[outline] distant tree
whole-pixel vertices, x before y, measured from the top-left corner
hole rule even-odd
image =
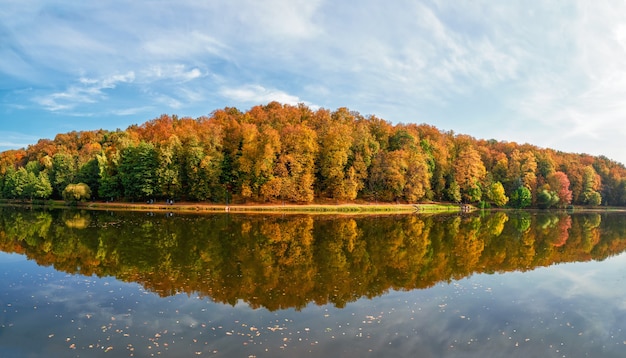
[[[157,181],[156,174],[158,163],[156,152],[154,145],[145,142],[141,142],[137,147],[128,147],[122,150],[118,170],[125,197],[133,200],[150,198],[157,194]]]
[[[271,102],[242,112],[235,108],[226,108],[196,119],[165,115],[140,125],[133,125],[124,130],[59,133],[53,140],[41,140],[25,149],[0,152],[0,196],[7,198],[31,199],[48,197],[61,198],[66,185],[78,182],[87,183],[95,197],[134,200],[148,198],[176,197],[193,200],[222,201],[227,198],[262,202],[280,200],[311,202],[316,198],[419,201],[423,199],[474,202],[485,200],[497,205],[526,206],[526,198],[539,207],[567,206],[571,203],[586,205],[626,205],[626,165],[603,157],[559,152],[530,145],[477,139],[451,131],[445,132],[426,124],[394,124],[371,115],[365,117],[346,108],[312,110],[302,104],[294,106]],[[53,193],[48,196],[46,182],[41,173],[48,177]],[[498,182],[504,187],[504,194],[493,184]],[[523,185],[530,193],[519,190]]]
[[[183,172],[183,147],[178,136],[173,135],[157,149],[157,154],[159,165],[156,172],[157,181],[157,185],[159,189],[159,194],[167,198],[175,198],[183,195],[183,182],[182,178]],[[158,135],[163,137],[163,134]]]
[[[80,183],[76,184],[70,184],[66,186],[62,193],[63,198],[65,201],[75,203],[80,201],[84,201],[90,199],[91,195],[91,191],[88,185],[84,183]]]
[[[348,160],[352,154],[350,150],[352,146],[351,139],[351,135],[352,129],[349,122],[338,120],[339,117],[334,113],[332,118],[328,118],[318,133],[319,149],[317,161],[318,167],[318,178],[317,182],[319,190],[326,197],[338,199],[353,199],[352,191],[347,187],[346,174],[349,167]]]
[[[33,187],[32,194],[34,198],[41,199],[46,199],[51,196],[53,191],[48,175],[46,171],[40,171],[33,183]]]
[[[72,155],[64,153],[57,153],[52,157],[51,183],[55,196],[62,197],[62,192],[66,186],[74,181],[76,176],[76,163],[74,158]],[[64,140],[70,140],[63,136]]]
[[[446,198],[451,201],[456,203],[460,203],[462,199],[461,193],[460,191],[460,187],[457,182],[453,180],[449,184],[448,188],[446,190]]]
[[[584,168],[582,181],[583,185],[583,189],[582,198],[583,204],[595,206],[600,205],[602,200],[602,196],[598,191],[601,187],[601,178],[596,172],[592,166],[588,166]]]
[[[478,202],[482,196],[481,183],[486,174],[486,169],[478,152],[469,144],[463,144],[459,150],[457,157],[454,164],[454,175],[455,181],[459,186],[462,197],[462,199],[468,202]]]
[[[504,187],[500,181],[491,184],[488,193],[488,199],[492,201],[496,206],[503,207],[508,203],[509,199],[505,193]]]
[[[375,157],[372,164],[370,181],[371,181],[370,187],[377,193],[377,197],[385,201],[391,201],[401,199],[406,185],[406,178],[405,173],[408,167],[407,159],[404,151],[400,150],[389,152],[381,152]]]
[[[569,188],[570,184],[569,180],[567,176],[564,172],[558,171],[557,172],[550,174],[547,179],[549,185],[551,189],[558,195],[559,199],[559,206],[565,207],[571,203],[572,199],[572,192]]]
[[[76,175],[75,181],[85,183],[91,188],[93,193],[96,194],[99,192],[100,180],[100,170],[98,161],[97,157],[94,157],[81,166],[78,171]]]
[[[281,142],[282,140],[281,152],[274,170],[274,177],[262,187],[263,196],[268,199],[273,198],[298,202],[311,202],[314,198],[315,164],[315,159],[317,154],[318,148],[316,133],[311,129],[301,124],[284,126],[281,132]]]
[[[20,167],[18,170],[10,169],[6,172],[5,178],[4,193],[6,198],[21,199],[25,199],[29,197],[32,190],[32,182],[30,182],[29,174],[24,167]]]
[[[117,167],[116,160],[114,159],[109,160],[105,154],[101,154],[96,156],[98,163],[99,172],[98,191],[98,196],[107,200],[110,200],[118,198],[122,196],[122,189],[120,179],[117,172]],[[112,155],[117,157],[117,153]]]
[[[546,189],[541,189],[537,194],[537,206],[543,209],[547,209],[557,205],[560,199],[557,193],[553,191]]]
[[[224,189],[220,182],[220,177],[222,173],[222,167],[223,157],[222,152],[214,149],[207,149],[207,151],[199,144],[190,144],[186,150],[185,170],[188,176],[189,190],[189,197],[195,200],[207,200],[217,202],[223,198]]]
[[[518,208],[524,208],[530,206],[532,202],[532,194],[529,189],[524,186],[520,186],[513,192],[510,199],[510,203],[513,207]]]

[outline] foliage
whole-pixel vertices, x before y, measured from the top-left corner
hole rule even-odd
[[[500,207],[504,206],[508,203],[509,199],[505,193],[504,186],[499,182],[493,182],[489,189],[488,195],[488,199],[492,201],[496,205]]]
[[[524,186],[520,186],[513,192],[510,199],[510,203],[513,207],[518,208],[524,208],[530,206],[532,202],[532,195],[529,189]]]
[[[572,202],[572,192],[570,189],[570,182],[567,176],[564,172],[559,171],[549,175],[547,179],[550,188],[555,192],[558,197],[558,202],[561,207],[564,207],[568,205]]]
[[[532,205],[543,207],[578,205],[626,205],[626,166],[604,157],[559,152],[530,145],[478,139],[441,130],[426,124],[393,124],[374,116],[364,116],[346,108],[313,110],[303,105],[293,106],[273,102],[244,112],[231,108],[225,108],[196,119],[165,115],[125,130],[72,132],[58,135],[52,140],[43,139],[25,149],[0,152],[0,197],[24,200],[49,198],[60,199],[68,184],[82,182],[90,187],[95,198],[106,200],[126,200],[169,199],[216,202],[281,202],[310,203],[316,199],[333,202],[363,200],[411,203],[432,200],[475,203],[483,201],[499,206],[526,207]]]
[[[8,170],[4,178],[4,184],[2,190],[3,197],[26,200],[27,199],[47,199],[52,193],[52,188],[46,171],[41,171],[36,174],[32,171],[38,171],[31,166],[29,166],[30,171],[23,167],[22,167],[17,170],[12,169]]]
[[[558,195],[556,192],[545,189],[543,189],[538,192],[537,197],[537,206],[543,209],[547,209],[557,205],[560,200]]]
[[[79,183],[77,184],[70,184],[66,186],[62,193],[64,200],[70,202],[76,202],[83,201],[87,200],[91,198],[91,190],[87,184],[83,183]]]
[[[155,149],[152,144],[142,142],[137,146],[131,146],[124,149],[121,154],[121,158],[118,170],[121,182],[124,189],[124,196],[132,200],[149,198],[155,195],[157,191],[157,182],[155,174],[158,167],[158,163]]]

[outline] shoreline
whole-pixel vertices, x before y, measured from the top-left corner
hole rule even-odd
[[[352,203],[333,203],[289,204],[270,203],[262,204],[257,203],[228,205],[190,202],[182,202],[171,204],[165,202],[147,203],[119,202],[106,202],[98,201],[70,204],[62,200],[26,201],[0,199],[0,206],[28,207],[56,209],[56,208],[69,209],[124,211],[179,213],[205,213],[292,214],[342,214],[365,215],[388,214],[435,214],[468,213],[482,211],[475,206],[466,204],[458,204],[442,202],[434,202],[413,204],[360,202]],[[626,207],[582,207],[578,206],[573,209],[553,209],[545,210],[534,208],[517,209],[513,208],[497,208],[481,209],[488,211],[514,211],[537,212],[593,212],[597,213],[620,212],[626,212]]]
[[[0,205],[9,206],[51,208],[72,208],[92,210],[138,211],[176,212],[185,213],[270,213],[293,214],[382,214],[445,213],[455,213],[479,210],[472,206],[447,203],[393,204],[395,203],[347,203],[327,204],[323,203],[303,204],[279,204],[275,203],[265,204],[237,204],[231,205],[184,202],[169,204],[163,202],[151,203],[105,202],[84,202],[73,205],[62,201],[55,200],[27,202],[11,201],[0,201]]]

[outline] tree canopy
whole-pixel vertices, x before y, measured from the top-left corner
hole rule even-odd
[[[441,130],[427,124],[394,124],[374,116],[364,116],[347,108],[314,110],[302,104],[295,106],[273,102],[253,107],[245,112],[228,107],[196,119],[166,115],[120,130],[76,131],[57,135],[54,139],[42,139],[24,149],[0,152],[0,197],[21,200],[63,198],[63,191],[71,184],[86,183],[94,200],[132,200],[169,199],[216,202],[292,202],[307,203],[317,200],[348,201],[356,200],[416,202],[432,200],[471,203],[485,202],[499,206],[544,207],[575,205],[626,205],[626,166],[606,157],[561,152],[531,145],[480,139]]]

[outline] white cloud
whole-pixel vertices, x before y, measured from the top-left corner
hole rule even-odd
[[[106,77],[97,79],[81,77],[76,84],[70,86],[65,90],[61,92],[55,92],[48,95],[35,97],[33,100],[41,106],[50,111],[57,111],[73,109],[80,104],[90,104],[107,97],[103,90],[114,89],[120,83],[129,83],[134,81],[135,75],[132,71],[125,74],[116,74]]]
[[[551,26],[555,28],[551,37],[539,40],[542,48],[527,48],[532,52],[529,59],[535,59],[526,70],[528,75],[524,82],[519,99],[513,103],[513,109],[517,108],[528,129],[522,129],[531,142],[564,150],[608,155],[623,162],[626,158],[618,144],[626,135],[626,126],[623,121],[626,116],[626,104],[622,101],[626,96],[626,49],[623,45],[624,37],[624,27],[621,15],[626,9],[622,3],[621,9],[603,4],[588,6],[586,2],[579,2],[574,17],[553,22]],[[559,51],[546,50],[551,48]],[[549,53],[552,57],[546,58]]]
[[[149,82],[155,80],[168,79],[181,82],[186,82],[205,76],[205,75],[200,69],[196,67],[189,69],[183,64],[168,64],[162,65],[155,64],[142,72],[142,82]]]
[[[183,32],[179,30],[173,30],[163,33],[158,33],[149,40],[140,44],[141,49],[145,51],[147,55],[156,56],[159,60],[172,59],[183,59],[195,56],[209,54],[221,57],[226,55],[230,48],[213,37],[199,31],[195,30],[189,33]]]
[[[0,131],[0,149],[1,151],[9,149],[22,148],[26,147],[30,144],[34,143],[40,138],[30,135],[16,132],[6,131]]]
[[[286,104],[296,105],[296,104],[304,102],[300,98],[275,89],[268,89],[259,85],[247,85],[237,88],[223,88],[220,92],[221,95],[225,97],[238,102],[260,104],[275,101]]]
[[[118,116],[126,116],[133,115],[150,110],[153,107],[145,106],[141,106],[143,107],[138,107],[124,108],[112,110],[111,113]]]

